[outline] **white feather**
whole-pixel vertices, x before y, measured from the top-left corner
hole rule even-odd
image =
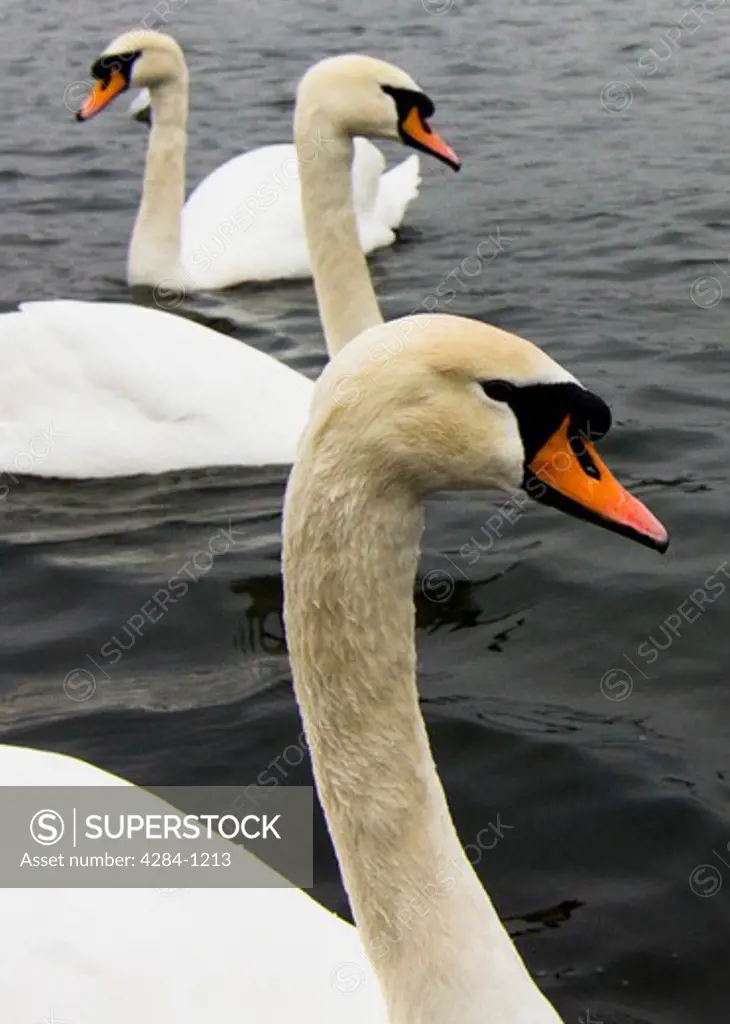
[[[130,304],[51,301],[24,303],[18,311],[0,315],[0,472],[10,476],[28,472],[38,476],[107,477],[215,465],[291,464],[308,412],[313,383],[306,377],[251,346],[176,315]]]

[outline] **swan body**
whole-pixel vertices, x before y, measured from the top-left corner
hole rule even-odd
[[[201,289],[223,289],[244,281],[265,281],[311,277],[311,269],[301,209],[299,167],[293,143],[264,146],[233,157],[208,175],[192,192],[182,210],[181,262],[184,273]],[[421,180],[418,156],[414,155],[387,171],[383,154],[367,138],[355,138],[351,177],[360,246],[366,254],[391,245],[410,203],[417,197]],[[142,89],[129,108],[135,118],[151,124],[151,97],[148,89]],[[308,150],[312,159],[317,157],[316,145]]]
[[[157,284],[161,278],[172,277],[188,292],[226,288],[243,282],[310,277],[311,271],[302,218],[297,155],[292,144],[267,146],[234,157],[203,180],[184,204],[188,101],[188,73],[181,47],[168,35],[150,31],[126,33],[110,44],[102,58],[119,54],[130,60],[125,88],[132,84],[146,86],[151,110],[147,161],[142,204],[130,247],[128,270],[129,284]],[[351,168],[360,243],[366,253],[390,245],[411,201],[417,196],[420,184],[419,159],[414,155],[387,173],[384,158],[372,143],[359,138]],[[320,150],[330,144],[326,134],[311,140],[309,159],[316,163]],[[138,100],[132,105],[138,119],[142,119]],[[97,69],[103,76],[109,69],[103,63]]]
[[[3,894],[3,927],[0,931],[0,1002],[5,1020],[15,1022],[55,1020],[55,1024],[191,1024],[248,1021],[270,1024],[299,1019],[303,1008],[317,1024],[388,1024],[380,993],[355,929],[295,888],[237,889],[198,888],[169,893],[155,889],[4,889]],[[77,759],[37,750],[0,746],[0,778],[15,786],[117,786],[129,783]],[[245,853],[238,847],[231,847],[232,856]]]
[[[241,154],[221,166],[196,187],[182,210],[182,256],[184,271],[201,290],[224,288],[242,281],[263,281],[311,277],[311,269],[302,216],[298,165],[293,144],[278,144]],[[356,138],[352,171],[359,242],[365,254],[392,244],[409,202],[419,193],[419,159],[414,155],[384,174],[385,160],[379,150],[366,139]]]
[[[505,332],[457,317],[428,315],[376,325],[345,347],[320,377],[287,490],[283,525],[285,617],[294,684],[319,793],[358,929],[342,923],[297,890],[189,890],[167,899],[154,890],[5,890],[0,938],[0,1004],[10,1020],[33,1020],[49,1012],[74,1024],[198,1024],[199,1020],[279,1022],[299,1018],[331,1024],[559,1024],[561,1018],[534,983],[460,845],[431,753],[416,690],[413,591],[426,495],[439,490],[526,487],[535,498],[587,517],[663,551],[667,532],[645,507],[616,483],[590,440],[608,428],[608,408],[538,348]],[[0,777],[15,785],[124,785],[82,762],[37,751],[0,747]],[[580,449],[566,424],[582,428]]]
[[[0,315],[0,355],[4,369],[0,379],[0,472],[10,476],[26,473],[49,477],[84,478],[157,473],[200,466],[289,464],[293,459],[298,439],[306,421],[313,385],[308,378],[250,346],[184,318],[158,310],[129,304],[50,301],[23,303],[18,311]]]

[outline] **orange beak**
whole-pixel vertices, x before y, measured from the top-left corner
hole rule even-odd
[[[461,162],[455,152],[440,137],[432,128],[415,105],[399,126],[402,139],[409,145],[433,155],[458,171],[461,166]]]
[[[661,552],[666,551],[669,542],[667,530],[642,503],[634,497],[615,479],[597,453],[593,444],[582,436],[569,436],[570,416],[567,416],[559,428],[533,458],[526,473],[525,490],[538,501],[626,536]]]
[[[95,81],[92,91],[83,102],[75,117],[79,121],[87,121],[106,107],[114,98],[128,87],[128,82],[124,75],[119,69],[115,68],[111,73],[107,82]]]

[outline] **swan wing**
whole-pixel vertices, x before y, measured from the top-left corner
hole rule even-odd
[[[421,181],[419,156],[413,154],[380,177],[375,206],[375,220],[390,229],[395,229],[401,225],[410,204],[418,195]]]

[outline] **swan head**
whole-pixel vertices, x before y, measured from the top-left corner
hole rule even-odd
[[[95,81],[91,92],[76,113],[77,120],[86,121],[100,112],[116,97],[130,88],[153,89],[175,81],[185,80],[187,74],[184,56],[179,44],[170,36],[156,31],[139,29],[124,33],[110,43],[90,68]]]
[[[352,137],[359,136],[401,141],[407,145],[434,156],[456,170],[462,165],[456,154],[431,127],[430,120],[434,112],[434,103],[406,72],[394,65],[365,55],[350,54],[328,58],[311,67],[299,83],[295,121],[302,127],[313,113],[318,113],[320,123],[330,123],[335,129]]]
[[[415,315],[373,327],[348,344],[327,366],[317,385],[300,455],[315,448],[327,461],[345,457],[350,465],[360,463],[379,488],[408,487],[419,499],[439,490],[498,488],[510,494],[521,490],[537,501],[620,534],[663,552],[668,546],[668,532],[652,513],[614,478],[595,447],[611,427],[611,413],[606,403],[531,342],[477,321],[449,315]]]

